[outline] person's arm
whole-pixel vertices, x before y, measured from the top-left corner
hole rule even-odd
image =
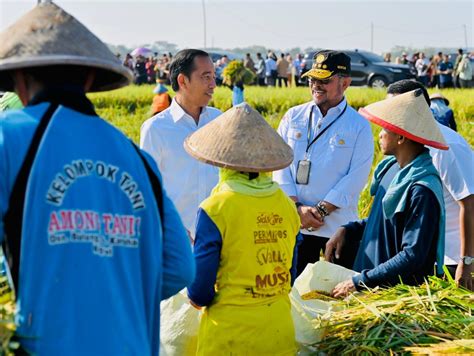
[[[452,130],[457,131],[457,126],[455,121],[454,114],[452,110],[450,110],[448,114],[449,116],[449,126]]]
[[[448,191],[451,196],[459,205],[460,209],[459,216],[460,232],[459,236],[461,249],[460,256],[474,256],[474,229],[472,216],[474,216],[473,198],[474,194],[474,160],[472,150],[466,142],[461,141],[454,144],[450,144],[450,149],[446,151],[438,150],[430,150],[433,159],[433,163],[439,173],[443,183],[443,187]],[[474,266],[465,266],[459,261],[455,277],[456,282],[466,287],[474,288],[472,284],[472,279],[468,278]],[[445,242],[449,245],[449,240]]]
[[[474,193],[457,202],[460,204],[460,237],[461,243],[460,256],[469,256],[474,257]],[[474,263],[466,266],[461,260],[458,264],[455,275],[455,280],[457,284],[474,291],[473,275],[474,271]]]
[[[164,193],[164,219],[165,221],[163,241],[163,268],[162,299],[167,299],[192,283],[195,276],[195,262],[192,254],[190,241],[186,230],[183,225],[178,213],[171,200]]]
[[[8,199],[10,194],[7,188],[7,179],[8,175],[7,172],[4,141],[3,124],[4,118],[0,112],[0,242],[2,242],[4,238],[4,230],[3,219],[6,212],[8,208]]]
[[[293,197],[297,196],[296,182],[291,172],[291,165],[283,169],[273,172],[273,180],[279,184],[281,188],[288,196]],[[277,130],[278,133],[282,138],[285,142],[288,142],[288,131],[290,118],[290,114],[288,111],[283,117],[281,121]]]
[[[369,125],[366,125],[360,132],[356,140],[349,169],[346,175],[339,180],[323,199],[323,201],[332,204],[336,208],[346,208],[356,205],[361,191],[366,183],[369,175],[372,163],[374,151],[373,138],[371,130]]]
[[[349,223],[341,226],[345,228],[348,238],[355,241],[361,241],[367,222],[367,218],[361,220],[350,222]]]
[[[438,222],[440,218],[440,209],[439,204],[434,194],[430,189],[420,185],[414,185],[411,189],[411,197],[405,209],[406,219],[402,234],[401,251],[387,261],[370,270],[363,270],[360,275],[355,276],[351,279],[356,287],[361,288],[364,284],[368,287],[375,287],[381,285],[393,285],[399,283],[399,276],[403,279],[412,276],[417,269],[425,263],[432,244],[438,244],[433,238],[438,228],[438,224],[432,222]]]
[[[347,240],[356,241],[361,241],[366,225],[367,219],[351,222],[347,224],[340,227],[328,241],[326,244],[325,253],[325,260],[333,263],[337,260],[341,258],[341,253],[345,244]],[[353,252],[357,255],[357,250]]]
[[[296,237],[294,249],[293,253],[292,264],[290,271],[291,279],[291,285],[292,287],[297,277],[297,270],[298,252],[298,248],[301,244],[303,242],[303,238],[301,234],[302,233],[298,233]]]
[[[214,286],[216,282],[217,275],[220,259],[222,244],[222,239],[221,234],[216,225],[203,209],[199,208],[197,216],[196,229],[196,235],[194,247],[194,254],[196,262],[196,278],[190,287],[188,287],[188,296],[194,306],[201,307],[210,305],[215,295],[215,290]]]
[[[195,275],[195,262],[192,254],[190,241],[186,230],[173,203],[162,186],[163,207],[164,211],[163,216],[164,221],[162,242],[163,246],[162,256],[163,260],[162,269],[162,291],[161,296],[162,300],[169,298],[193,282]],[[161,176],[150,156],[144,153],[144,155],[162,185]]]
[[[142,124],[140,131],[140,148],[149,154],[154,160],[159,169],[161,169],[162,159],[162,142],[160,141],[160,137],[156,130],[153,126],[153,120],[149,119]]]

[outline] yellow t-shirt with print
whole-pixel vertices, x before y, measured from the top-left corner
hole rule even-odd
[[[288,294],[291,288],[290,271],[296,239],[301,224],[294,203],[278,188],[273,194],[266,196],[253,196],[231,191],[217,191],[202,203],[201,207],[216,225],[222,237],[221,257],[215,286],[216,295],[212,303],[205,311],[201,323],[198,342],[198,354],[204,355],[247,354],[287,355],[295,353],[294,331]]]

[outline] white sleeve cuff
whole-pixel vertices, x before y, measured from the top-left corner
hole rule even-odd
[[[338,207],[339,208],[346,208],[350,207],[354,205],[354,199],[349,195],[345,195],[333,189],[332,188],[323,200],[332,204]]]

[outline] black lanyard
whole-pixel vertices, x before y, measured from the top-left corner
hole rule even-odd
[[[326,127],[320,132],[318,134],[314,139],[310,142],[313,112],[314,106],[311,109],[308,125],[307,142],[306,154],[308,153],[309,149],[314,142],[335,122],[344,114],[346,110],[348,105],[346,101],[346,104],[342,112]]]

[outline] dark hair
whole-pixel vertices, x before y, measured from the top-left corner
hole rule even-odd
[[[396,95],[401,94],[418,89],[422,90],[423,95],[429,107],[431,101],[427,90],[423,84],[415,80],[405,79],[406,80],[401,80],[393,83],[389,85],[387,89],[387,93]]]
[[[195,68],[194,63],[194,59],[197,57],[208,57],[210,58],[208,53],[204,51],[196,49],[186,49],[180,51],[175,55],[173,60],[170,65],[169,72],[170,70],[170,79],[172,88],[176,93],[179,89],[179,87],[177,78],[179,74],[182,74],[189,78],[191,75]]]

